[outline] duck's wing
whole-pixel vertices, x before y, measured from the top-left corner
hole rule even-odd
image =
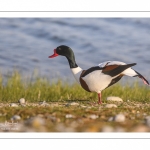
[[[100,64],[97,66],[92,67],[86,70],[85,69],[81,76],[82,77],[84,77],[89,74],[95,71],[100,70],[101,70],[101,73],[109,75],[112,77],[113,77],[121,73],[128,68],[130,68],[132,66],[136,65],[136,63],[128,64],[122,63],[124,62],[114,61],[108,61],[104,62]]]
[[[149,85],[150,85],[148,81],[145,78],[145,77],[138,72],[131,68],[132,66],[136,65],[136,63],[128,64],[123,63],[125,62],[113,61],[109,61],[105,62],[98,65],[103,68],[102,71],[105,74],[107,74],[113,77],[113,76],[120,75],[115,79],[113,80],[120,80],[123,75],[132,76],[130,77],[135,77],[137,76],[143,80],[144,84]]]
[[[120,75],[128,75],[126,74],[125,74],[122,72],[129,68],[135,65],[136,65],[136,63],[128,64],[122,63],[122,61],[119,65],[119,63],[116,63],[112,62],[114,63],[109,63],[105,65],[102,69],[102,73],[106,74],[112,77],[122,74]]]

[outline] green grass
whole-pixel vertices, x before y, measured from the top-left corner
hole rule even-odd
[[[59,79],[55,82],[47,79],[48,78],[36,77],[31,82],[31,79],[29,78],[24,79],[16,70],[12,75],[5,79],[1,76],[0,77],[0,102],[17,102],[20,98],[24,98],[29,102],[36,102],[45,100],[46,102],[56,101],[77,100],[97,101],[97,95],[98,94],[94,93],[87,92],[80,87],[76,82],[71,84],[66,81],[61,81],[63,80]],[[133,101],[144,102],[148,102],[150,99],[150,89],[146,85],[142,85],[142,86],[138,84],[139,80],[138,81],[138,82],[133,83],[132,86],[129,84],[124,84],[118,83],[106,89],[102,92],[102,97],[103,101],[105,101],[107,96],[118,96],[124,100],[125,101],[129,100]]]
[[[97,104],[98,99],[96,93],[91,93],[87,92],[80,87],[77,83],[71,83],[64,81],[60,79],[56,80],[50,80],[46,78],[37,76],[33,76],[29,78],[26,78],[16,71],[14,73],[6,78],[0,76],[0,131],[5,132],[6,130],[2,128],[5,122],[6,121],[11,123],[11,117],[15,115],[20,115],[21,119],[17,121],[19,125],[22,125],[20,129],[16,130],[7,130],[10,132],[69,132],[67,131],[76,132],[101,132],[106,127],[112,127],[115,133],[120,127],[125,132],[140,132],[141,128],[145,132],[150,132],[150,128],[144,122],[145,117],[150,115],[150,91],[149,87],[144,84],[140,85],[141,81],[139,80],[136,82],[123,84],[120,82],[108,88],[102,92],[102,96],[103,102],[101,106]],[[110,118],[120,113],[123,113],[126,118],[124,122],[107,121]],[[109,96],[117,96],[123,99],[123,102],[109,102],[105,100]],[[18,100],[21,98],[25,98],[26,102],[27,102],[25,106],[19,105]],[[35,120],[31,122],[30,119],[33,117],[39,117],[45,122],[44,125],[39,121]],[[112,103],[116,105],[116,108],[107,108],[105,104]],[[39,102],[45,100],[49,106],[41,106]],[[8,107],[11,102],[18,104],[18,107]],[[88,117],[91,115],[95,115],[99,117],[96,119],[92,119]],[[66,114],[70,114],[76,117],[71,118],[66,118]],[[70,105],[73,101],[78,105]]]

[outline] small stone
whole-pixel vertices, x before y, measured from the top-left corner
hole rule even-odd
[[[13,107],[17,107],[19,106],[15,103],[12,103],[8,106]]]
[[[72,106],[78,106],[79,104],[80,103],[73,102],[69,104]]]
[[[46,101],[42,101],[44,102],[40,102],[40,106],[45,106],[43,107],[49,106],[48,102],[47,104]]]
[[[19,99],[18,103],[19,102],[21,104],[25,104],[25,100],[26,99],[23,98]]]
[[[125,120],[125,115],[121,114],[119,114],[114,117],[114,121],[119,122],[124,122]]]
[[[108,108],[114,108],[112,107],[117,108],[117,105],[113,104],[106,104],[105,107]]]
[[[107,120],[110,122],[114,120],[114,117],[111,117]]]
[[[18,115],[15,115],[11,117],[11,120],[20,120],[22,118]]]
[[[123,100],[121,98],[113,96],[110,96],[109,98],[108,96],[106,100],[110,101],[114,101],[123,102]]]
[[[81,106],[82,108],[86,108],[88,106],[82,105]]]
[[[89,118],[94,120],[98,118],[100,116],[93,114],[88,116],[90,117]]]
[[[37,128],[42,126],[45,125],[45,120],[41,117],[33,117],[28,119],[27,119],[25,123],[27,125]]]
[[[150,116],[146,116],[148,117],[145,117],[145,123],[149,128],[150,126]]]
[[[75,117],[71,114],[66,114],[66,116],[64,117],[69,118],[73,118]]]
[[[114,132],[114,131],[113,127],[109,126],[104,126],[101,131],[102,132]]]
[[[55,117],[56,116],[49,116],[48,118],[53,122],[60,122],[60,119]]]
[[[143,112],[143,116],[146,116],[148,114],[144,113]]]
[[[79,103],[74,102],[70,102],[65,105],[66,106],[68,107],[69,106],[79,106]]]

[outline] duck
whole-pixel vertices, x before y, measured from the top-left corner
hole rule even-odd
[[[150,85],[146,78],[138,72],[131,68],[131,67],[136,65],[136,63],[133,63],[127,64],[123,62],[117,61],[106,61],[99,64],[95,66],[93,66],[87,69],[83,69],[78,66],[75,60],[75,56],[73,50],[69,47],[65,45],[61,45],[54,49],[54,54],[50,56],[49,57],[49,58],[53,58],[59,56],[65,56],[67,59],[72,73],[77,82],[81,85],[82,88],[88,92],[96,92],[98,95],[98,104],[102,104],[102,91],[118,82],[123,76],[137,77],[141,78],[144,83],[145,84],[149,86]]]

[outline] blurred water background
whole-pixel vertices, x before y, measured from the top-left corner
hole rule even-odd
[[[44,76],[50,79],[59,77],[63,79],[67,78],[74,81],[67,60],[63,57],[58,57],[51,59],[48,58],[48,56],[53,54],[53,49],[62,44],[70,46],[73,50],[75,54],[77,64],[82,68],[86,69],[92,66],[98,65],[100,63],[104,61],[111,60],[122,61],[128,63],[138,63],[134,68],[149,79],[150,69],[150,18],[0,18],[0,72],[2,76],[6,77],[15,69],[19,71],[24,76],[30,76],[36,70],[40,76]]]

